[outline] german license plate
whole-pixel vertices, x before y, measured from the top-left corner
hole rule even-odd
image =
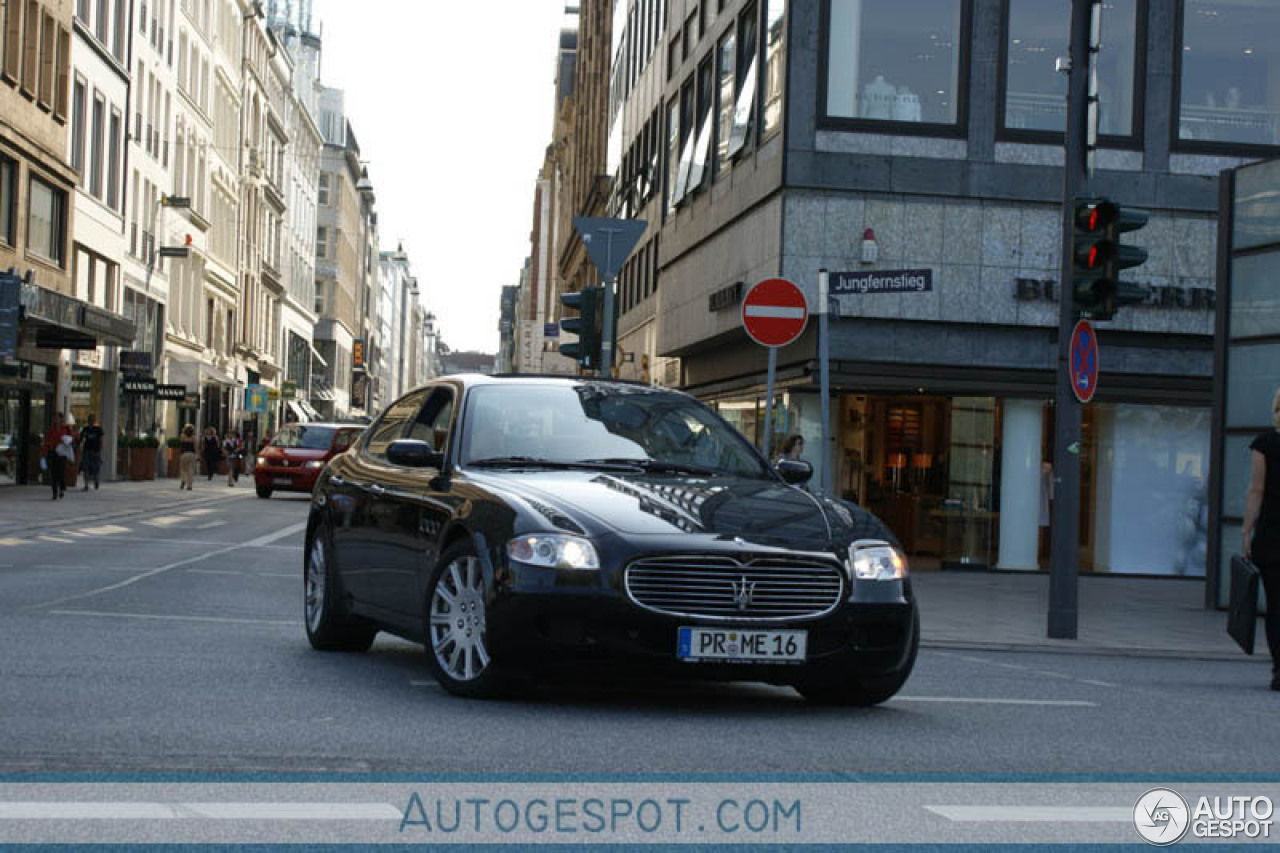
[[[285,477],[277,477],[272,479],[272,485],[283,485],[285,486],[292,485],[293,481],[291,478]]]
[[[764,630],[731,628],[679,627],[677,657],[686,661],[766,662],[803,662],[806,656],[807,632],[803,630]]]

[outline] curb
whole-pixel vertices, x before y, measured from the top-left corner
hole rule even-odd
[[[995,643],[952,640],[921,640],[920,648],[962,651],[978,651],[1033,654],[1050,654],[1070,656],[1094,656],[1136,658],[1198,660],[1233,662],[1271,663],[1266,655],[1246,655],[1242,652],[1235,653],[1170,649],[1124,648],[1107,646],[1083,645],[1069,647],[1028,643]]]

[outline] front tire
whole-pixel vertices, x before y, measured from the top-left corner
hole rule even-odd
[[[487,593],[482,565],[472,543],[466,540],[455,543],[442,553],[432,574],[426,596],[424,633],[428,664],[437,680],[446,691],[458,696],[481,699],[496,698],[505,692],[505,684],[488,652],[487,613]]]
[[[347,614],[343,606],[339,578],[334,561],[330,535],[326,526],[321,524],[316,529],[309,545],[304,565],[304,622],[309,642],[314,649],[324,651],[368,651],[377,633],[377,629]]]
[[[870,678],[850,677],[846,679],[795,684],[795,689],[807,700],[816,704],[861,707],[869,707],[883,703],[894,696],[907,681],[913,669],[918,652],[920,634],[918,614],[913,620],[912,634],[906,660],[900,669],[888,675]]]
[[[270,487],[256,486],[255,488],[257,497],[263,499],[269,499],[272,495],[273,491]]]

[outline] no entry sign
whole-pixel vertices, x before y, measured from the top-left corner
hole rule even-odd
[[[752,339],[760,345],[774,348],[784,346],[794,341],[804,331],[808,315],[806,299],[800,288],[789,280],[778,278],[770,278],[757,283],[747,293],[742,303],[742,318],[744,328]]]
[[[1075,325],[1070,344],[1070,379],[1073,392],[1082,404],[1090,402],[1098,386],[1099,354],[1096,333],[1090,322],[1086,320],[1081,320]]]

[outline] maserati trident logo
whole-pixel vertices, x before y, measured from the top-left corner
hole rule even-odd
[[[754,582],[749,582],[745,576],[741,576],[740,581],[735,582],[731,581],[731,590],[734,602],[740,611],[744,611],[751,605],[755,584]]]

